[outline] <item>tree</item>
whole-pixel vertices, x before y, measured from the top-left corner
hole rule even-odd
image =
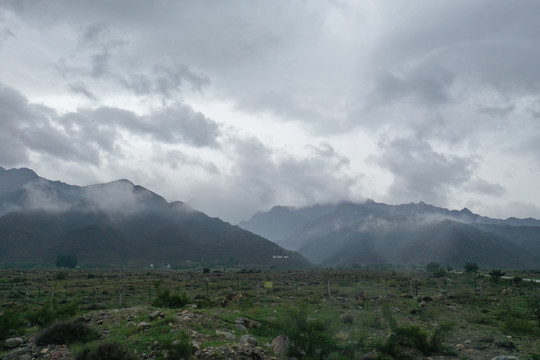
[[[479,267],[476,263],[472,262],[468,262],[464,264],[464,270],[468,273],[474,273],[476,274],[479,268]]]
[[[75,268],[77,265],[77,259],[76,255],[72,254],[58,254],[55,262],[56,266],[60,268]]]
[[[498,283],[499,279],[506,274],[506,273],[499,269],[495,269],[491,271],[490,270],[489,274],[491,278],[491,279],[494,283]]]

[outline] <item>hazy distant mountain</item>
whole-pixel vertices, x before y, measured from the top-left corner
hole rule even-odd
[[[12,263],[31,262],[53,264],[57,254],[76,254],[81,265],[96,266],[135,266],[167,263],[173,265],[192,263],[243,265],[272,265],[278,267],[296,267],[309,265],[308,261],[297,253],[286,250],[266,239],[216,218],[211,218],[181,202],[168,203],[164,198],[142,187],[125,180],[82,187],[70,185],[41,178],[29,169],[16,169],[6,170],[0,167],[0,263]]]
[[[477,215],[466,209],[460,211],[441,208],[423,203],[392,205],[368,201],[360,204],[350,203],[340,203],[336,205],[318,205],[307,208],[287,208],[287,216],[275,216],[281,213],[279,206],[266,213],[258,213],[249,221],[239,225],[255,233],[266,236],[286,248],[297,251],[314,263],[329,266],[337,266],[357,264],[425,264],[432,261],[460,268],[465,261],[473,261],[484,267],[535,268],[540,265],[540,221],[533,219],[521,219],[511,218],[506,220],[494,219]],[[318,217],[310,217],[305,214],[316,214],[315,207],[320,209]],[[295,225],[291,219],[301,219]],[[285,225],[279,222],[281,218],[286,220]]]

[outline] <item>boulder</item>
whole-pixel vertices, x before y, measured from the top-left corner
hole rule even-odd
[[[290,343],[290,341],[287,336],[282,335],[277,336],[279,337],[274,338],[271,345],[273,350],[276,354],[281,355],[283,356],[287,354]]]
[[[215,332],[217,336],[223,337],[226,339],[230,341],[236,341],[236,336],[230,332],[226,331],[216,330],[216,332]]]
[[[152,324],[143,321],[138,324],[137,323],[137,327],[138,331],[143,331],[152,327]]]
[[[13,337],[15,338],[9,338],[4,341],[4,346],[9,349],[13,349],[21,346],[24,342],[22,338],[18,337]]]
[[[256,338],[252,335],[250,334],[246,334],[241,337],[239,343],[253,346],[258,346],[258,342]]]
[[[520,360],[519,358],[514,356],[508,355],[500,355],[490,359],[493,360]]]
[[[259,322],[248,318],[242,317],[240,317],[235,320],[236,324],[240,324],[249,329],[250,328],[258,328],[262,326],[263,325]]]

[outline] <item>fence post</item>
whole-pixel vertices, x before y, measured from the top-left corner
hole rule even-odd
[[[237,281],[237,295],[239,295],[239,287],[240,279],[238,276]]]
[[[119,297],[119,308],[122,308],[122,300],[123,294],[121,290]]]
[[[388,294],[388,280],[389,279],[385,278],[385,295],[387,298]]]

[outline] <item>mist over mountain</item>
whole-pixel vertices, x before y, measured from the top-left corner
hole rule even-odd
[[[509,218],[505,220],[489,218],[476,214],[465,208],[459,211],[436,207],[422,202],[398,205],[389,205],[368,200],[364,203],[343,202],[333,205],[317,205],[305,208],[297,208],[276,206],[269,211],[256,213],[249,221],[240,223],[240,227],[266,237],[288,249],[297,251],[314,263],[325,266],[349,266],[355,264],[388,264],[419,265],[434,262],[460,268],[466,261],[473,261],[484,267],[525,268],[536,268],[540,262],[540,221],[532,218],[526,219]]]
[[[216,218],[212,218],[180,201],[168,202],[162,197],[149,190],[125,180],[80,187],[42,178],[29,169],[5,169],[0,167],[0,263],[16,263],[29,262],[52,265],[57,254],[76,254],[81,265],[92,266],[145,266],[164,263],[173,265],[200,264],[245,265],[262,265],[280,267],[297,267],[310,265],[306,259],[294,252],[288,251],[266,239]]]

